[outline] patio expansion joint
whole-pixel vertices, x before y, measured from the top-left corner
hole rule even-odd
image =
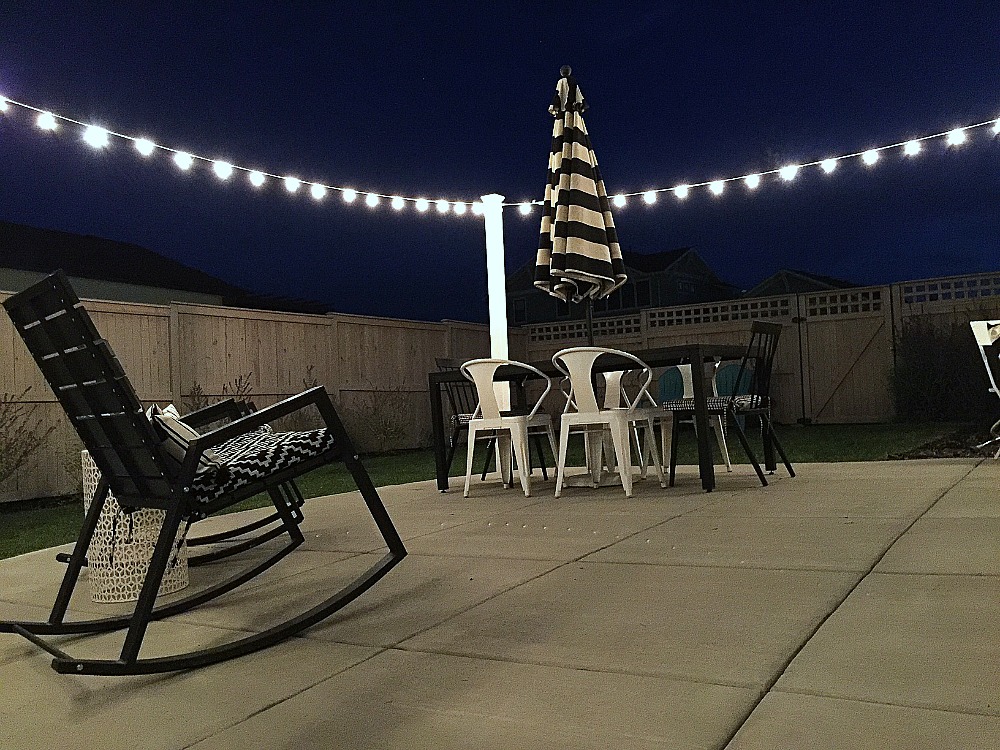
[[[872,562],[870,566],[846,592],[815,625],[806,635],[798,646],[776,670],[771,680],[765,684],[757,700],[752,703],[742,721],[737,722],[732,732],[721,744],[721,748],[728,746],[757,709],[760,704],[774,689],[775,685],[791,664],[808,644],[829,618],[833,616],[858,587],[873,574],[874,570],[898,541],[946,495],[959,484],[971,475],[976,466],[970,466],[964,474],[956,479],[906,525]]]
[[[801,695],[847,701],[878,706],[885,706],[933,711],[950,714],[959,715],[988,717],[993,718],[1000,717],[1000,707],[995,711],[980,711],[952,708],[946,708],[928,703],[912,702],[897,702],[871,699],[815,690],[797,689],[775,689],[774,693]]]
[[[198,737],[191,742],[182,746],[179,750],[187,750],[210,738],[224,733],[241,724],[246,722],[263,713],[301,695],[306,692],[332,679],[381,655],[391,649],[385,648],[379,648],[376,652],[353,663],[336,670],[332,673],[281,698],[273,701],[203,736]]]

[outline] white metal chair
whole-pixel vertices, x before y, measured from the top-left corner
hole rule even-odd
[[[1000,397],[1000,389],[998,389],[998,380],[1000,380],[1000,344],[995,343],[1000,337],[1000,320],[979,320],[970,322],[970,326],[976,339],[987,373],[990,385],[989,391]],[[1000,419],[992,425],[990,432],[996,437],[975,447],[982,448],[992,444],[1000,442]],[[1000,447],[994,455],[994,459],[1000,458]]]
[[[584,431],[586,459],[593,486],[597,486],[600,481],[605,430],[609,430],[619,474],[626,497],[632,497],[632,464],[630,426],[641,422],[647,429],[648,443],[653,454],[653,464],[661,485],[666,486],[653,434],[653,411],[647,405],[651,397],[648,391],[652,378],[652,369],[632,354],[619,350],[601,347],[573,347],[557,352],[552,359],[554,366],[569,379],[570,391],[561,419],[561,425],[555,496],[559,497],[565,481],[567,449],[572,430],[582,427]],[[606,354],[633,362],[640,373],[640,385],[636,397],[624,405],[620,405],[621,375],[625,368],[618,370],[607,379],[608,389],[612,394],[606,393],[605,404],[620,404],[610,406],[598,404],[593,378],[595,362]]]
[[[530,429],[544,429],[549,439],[551,450],[556,454],[557,446],[551,418],[548,414],[540,411],[541,404],[551,388],[551,382],[546,375],[531,365],[511,360],[495,358],[469,360],[461,366],[462,374],[476,385],[479,402],[468,426],[468,449],[464,496],[468,497],[470,489],[474,451],[477,433],[488,432],[490,437],[496,437],[497,462],[505,488],[510,486],[510,452],[512,447],[522,488],[526,497],[530,495],[530,470],[528,437]],[[499,392],[507,384],[495,382],[496,370],[505,366],[521,369],[544,381],[545,385],[543,392],[527,413],[519,414],[507,409],[506,395]]]
[[[661,384],[673,369],[679,374],[682,385],[682,393],[680,398],[665,398],[661,393],[661,404],[663,411],[660,416],[661,430],[661,455],[666,461],[671,452],[673,425],[676,411],[691,412],[694,397],[692,365],[688,364],[680,364],[668,369],[661,378]],[[731,472],[732,468],[726,440],[725,427],[725,415],[718,414],[710,417],[709,423],[718,443],[727,471]],[[711,397],[719,397],[717,377],[720,361],[706,366],[706,379],[709,375],[708,368],[711,368]],[[684,420],[694,424],[694,419]]]

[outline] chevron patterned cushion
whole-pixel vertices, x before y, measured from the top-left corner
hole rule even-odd
[[[237,437],[223,443],[214,450],[222,464],[218,469],[199,470],[195,475],[192,485],[192,493],[199,503],[208,503],[227,493],[326,452],[334,446],[334,437],[326,428],[303,432],[271,432],[256,430]]]
[[[735,398],[734,408],[736,412],[746,411],[768,407],[768,398],[755,395],[740,395]],[[677,399],[663,402],[660,406],[665,410],[669,411],[694,412],[694,399]],[[710,412],[724,412],[731,397],[725,396],[716,396],[707,398],[707,407]]]

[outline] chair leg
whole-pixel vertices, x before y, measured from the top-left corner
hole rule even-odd
[[[87,554],[102,511],[106,503],[110,491],[108,482],[102,477],[99,481],[73,551],[68,561],[68,566],[65,572],[49,618],[50,623],[57,624],[63,621],[82,568],[87,564]]]
[[[718,416],[713,419],[713,429],[728,472],[732,472],[732,468],[725,435],[725,422],[723,416]]]
[[[611,433],[618,465],[618,470],[626,497],[632,497],[632,470],[631,447],[628,422],[624,419],[617,419],[611,423]]]
[[[743,430],[734,419],[734,428],[740,443],[753,466],[757,475],[763,486],[767,486],[768,484],[763,471],[753,452],[746,436]]]
[[[527,426],[518,424],[511,424],[510,429],[512,448],[514,454],[520,481],[525,497],[530,497],[531,483],[531,470],[528,456],[530,448],[527,433]]]
[[[529,434],[529,460],[530,458],[530,445],[534,445],[538,459],[540,469],[544,480],[548,479],[546,464],[544,453],[544,445],[540,434],[534,433],[536,434]]]
[[[795,473],[793,468],[785,453],[781,444],[777,437],[769,418],[767,421],[767,428],[770,434],[772,444],[777,451],[785,466],[788,472],[790,477],[795,477]]]
[[[564,422],[561,427],[558,452],[556,484],[554,494],[556,498],[560,497],[565,477],[565,471],[567,451],[570,434],[569,425]]]
[[[673,487],[675,484],[675,477],[677,458],[679,431],[679,425],[680,421],[676,415],[672,415],[671,426],[670,458],[669,473],[669,479],[668,486]]]
[[[651,416],[647,418],[645,428],[645,445],[640,447],[640,451],[648,451],[656,474],[661,488],[666,487],[663,471],[661,458],[657,451],[656,444],[654,417]]]
[[[769,419],[762,412],[759,416],[760,422],[764,461],[765,469],[772,474],[776,471],[776,464],[772,440],[773,432],[769,427]]]
[[[470,426],[467,436],[467,457],[466,472],[463,496],[467,498],[469,495],[475,448],[475,439],[476,431]]]

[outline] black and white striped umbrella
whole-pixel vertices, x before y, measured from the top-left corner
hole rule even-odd
[[[534,279],[534,285],[566,302],[599,299],[608,295],[627,280],[608,198],[583,117],[587,105],[569,67],[564,66],[549,111],[555,118]]]

